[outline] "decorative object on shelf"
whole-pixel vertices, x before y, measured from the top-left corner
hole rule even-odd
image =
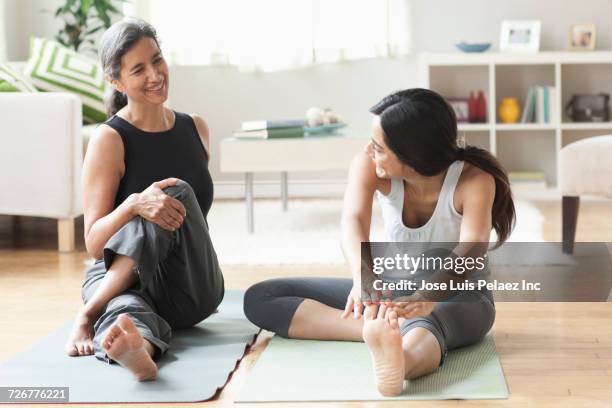
[[[111,17],[115,14],[119,15],[120,11],[113,5],[114,0],[65,0],[63,5],[57,8],[54,16],[63,19],[64,25],[56,36],[56,39],[59,43],[76,51],[80,51],[83,44],[89,45],[87,51],[92,51],[95,56],[97,51],[93,38],[94,34],[103,29],[108,29],[111,25]]]
[[[490,42],[480,43],[471,43],[463,41],[455,44],[455,47],[461,51],[467,53],[479,53],[487,51],[490,48],[491,44]]]
[[[455,112],[456,118],[458,123],[466,123],[470,122],[471,115],[470,103],[470,99],[466,98],[447,98],[448,102]]]
[[[596,29],[595,24],[591,23],[585,23],[583,24],[576,24],[572,25],[570,29],[569,48],[572,50],[594,50],[596,43]]]
[[[331,109],[329,108],[322,109],[318,107],[312,107],[307,110],[304,130],[307,135],[318,135],[331,134],[341,128],[346,126],[346,123],[344,123],[341,116]]]
[[[521,111],[517,98],[513,97],[507,97],[502,99],[499,108],[499,114],[500,120],[504,123],[516,123],[520,117]]]
[[[468,102],[469,106],[469,123],[473,123],[477,122],[478,109],[477,104],[477,99],[473,91],[470,91],[469,96]]]
[[[487,106],[486,99],[484,95],[484,91],[478,91],[478,96],[476,102],[476,110],[475,123],[485,123],[487,120]]]
[[[335,123],[333,124],[328,124],[317,126],[312,127],[308,126],[304,127],[304,130],[307,135],[317,135],[332,134],[337,130],[346,126],[346,123]]]
[[[470,91],[469,98],[459,97],[451,97],[446,99],[455,112],[458,123],[485,123],[487,115],[486,113],[487,109],[485,96],[483,91],[478,91],[476,97],[474,91]]]
[[[605,93],[599,93],[601,94],[585,95],[573,95],[565,109],[567,115],[573,122],[608,122],[610,117],[609,108],[610,95]]]
[[[531,86],[528,90],[523,107],[520,123],[557,123],[557,103],[556,88],[549,86]]]
[[[539,52],[540,40],[541,22],[537,20],[530,20],[528,21],[503,21],[501,26],[500,49],[503,52]]]
[[[306,112],[306,123],[308,127],[315,127],[325,125],[340,123],[342,122],[342,117],[335,112],[329,108],[322,109],[318,107],[310,107]]]
[[[512,170],[508,172],[508,176],[513,192],[517,192],[519,190],[540,190],[547,188],[546,176],[544,172],[540,170],[512,171]]]

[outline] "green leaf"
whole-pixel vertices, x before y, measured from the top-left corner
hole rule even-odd
[[[81,4],[80,9],[83,14],[86,15],[88,14],[90,9],[91,9],[92,4],[92,0],[81,0]]]
[[[110,3],[108,3],[107,6],[107,8],[110,12],[118,14],[119,12],[119,10]]]
[[[99,31],[100,30],[104,28],[106,28],[102,25],[88,30],[85,33],[85,35],[89,35]]]

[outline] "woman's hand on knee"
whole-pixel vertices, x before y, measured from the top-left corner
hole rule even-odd
[[[173,231],[177,229],[182,225],[186,212],[184,205],[178,200],[164,193],[163,189],[175,185],[179,180],[175,178],[168,178],[154,183],[142,192],[138,194],[135,204],[135,212],[141,217],[158,225],[164,229],[169,231]]]

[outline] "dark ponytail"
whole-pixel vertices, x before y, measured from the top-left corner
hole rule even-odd
[[[456,160],[464,160],[490,174],[494,177],[496,188],[492,211],[492,224],[498,238],[495,248],[507,240],[514,226],[516,215],[507,174],[497,159],[486,150],[473,146],[459,147],[458,142],[457,121],[454,111],[446,101],[437,93],[427,89],[416,88],[396,92],[384,98],[369,111],[379,116],[387,146],[395,153],[399,160],[424,176],[434,176],[445,170]]]
[[[127,96],[123,93],[119,91],[115,88],[111,88],[109,93],[105,97],[105,103],[108,115],[111,116],[118,112],[122,108],[127,105]]]
[[[130,18],[127,18],[115,23],[105,31],[100,41],[99,54],[104,74],[115,80],[119,79],[121,67],[121,60],[124,54],[142,38],[147,37],[152,38],[159,48],[159,43],[155,29],[148,23],[143,20]],[[122,108],[127,105],[127,96],[112,87],[111,90],[105,97],[105,103],[108,115],[112,116]]]

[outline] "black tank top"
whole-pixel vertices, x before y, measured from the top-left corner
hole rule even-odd
[[[159,132],[148,132],[137,128],[125,120],[116,115],[104,122],[117,131],[123,140],[124,152],[125,173],[120,182],[115,201],[115,208],[125,200],[131,193],[140,193],[154,182],[173,177],[181,179],[189,183],[193,189],[205,219],[211,206],[213,198],[213,183],[208,167],[208,156],[204,148],[193,119],[187,114],[175,112],[175,124],[170,130]]]

